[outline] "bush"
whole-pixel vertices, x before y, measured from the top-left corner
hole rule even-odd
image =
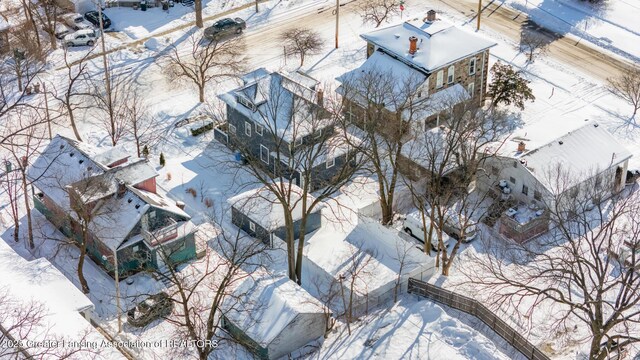
[[[214,124],[213,123],[209,123],[201,127],[193,129],[191,129],[191,132],[192,136],[197,136],[201,134],[209,131],[213,129],[214,128]]]
[[[166,163],[165,158],[163,153],[160,154],[159,163],[161,167],[164,167]]]
[[[185,192],[190,194],[195,198],[197,197],[197,193],[196,189],[195,189],[191,187],[185,190]]]
[[[204,203],[207,208],[211,208],[213,205],[213,200],[211,198],[207,197],[204,199]]]
[[[149,154],[149,149],[147,145],[145,145],[142,150],[142,155],[146,158],[148,158]]]

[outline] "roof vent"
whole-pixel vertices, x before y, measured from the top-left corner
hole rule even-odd
[[[84,159],[80,159],[79,162],[79,164],[82,164],[84,161]]]
[[[435,10],[432,9],[427,12],[427,16],[422,20],[426,23],[430,23],[436,20],[436,14]]]
[[[398,34],[394,34],[395,38],[398,39],[400,38],[400,35]]]
[[[132,201],[132,200],[130,197],[127,201],[127,203],[131,203]]]
[[[62,143],[60,146],[60,149],[63,149],[64,147],[64,146]]]
[[[126,189],[125,182],[121,180],[118,180],[117,189],[117,196],[118,198],[122,198],[124,195],[126,191]]]
[[[140,205],[141,204],[136,204],[135,207],[137,209],[139,209]]]
[[[596,129],[599,125],[600,124],[594,123],[594,127],[596,127]]]
[[[558,144],[561,145],[563,144],[563,141],[559,141]]]
[[[72,157],[74,156],[74,153],[69,153],[69,156]]]

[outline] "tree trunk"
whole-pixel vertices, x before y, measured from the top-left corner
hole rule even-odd
[[[70,122],[70,124],[74,133],[74,135],[78,141],[82,141],[82,140],[77,127],[71,106],[68,106],[68,110]]]
[[[304,53],[301,53],[301,60],[300,67],[302,67],[304,63]]]
[[[54,33],[49,33],[49,37],[52,50],[56,50],[57,48],[57,40]]]
[[[29,200],[29,196],[26,179],[26,175],[25,170],[23,165],[23,169],[21,171],[23,188],[25,204],[26,214],[27,219],[28,237],[28,243],[30,248],[33,249],[35,248],[33,237],[33,231],[31,215]]]
[[[594,360],[603,360],[607,358],[607,351],[603,349],[601,349],[600,345],[603,339],[602,335],[596,334],[594,334],[592,338],[591,344],[590,347],[590,354],[589,359]]]
[[[302,285],[301,279],[302,273],[303,252],[305,236],[306,228],[306,224],[307,216],[303,212],[303,216],[301,220],[300,227],[300,235],[298,240],[297,257],[295,266],[297,281],[298,285]],[[304,204],[305,200],[303,198],[303,210],[307,208]]]
[[[195,6],[196,22],[196,26],[199,28],[203,28],[203,24],[202,9],[202,0],[195,0],[194,4]]]
[[[205,91],[205,84],[201,84],[203,85],[199,85],[199,102],[202,103],[206,100],[204,99]]]
[[[258,8],[259,0],[255,0],[255,12],[258,13],[259,11],[259,6]]]
[[[286,241],[287,245],[288,271],[289,278],[293,281],[297,280],[296,274],[295,263],[295,250],[293,222],[291,214],[286,208],[285,210],[285,222],[287,230],[287,237]]]
[[[83,271],[83,267],[86,254],[87,246],[88,235],[86,225],[82,235],[83,239],[82,240],[82,244],[80,244],[80,255],[78,261],[78,267],[77,272],[80,283],[84,294],[88,294],[90,291],[88,284],[84,276]]]

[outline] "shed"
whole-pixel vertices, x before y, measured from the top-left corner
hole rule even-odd
[[[232,212],[232,223],[250,235],[261,240],[266,244],[274,246],[273,240],[275,236],[282,239],[286,239],[286,229],[284,211],[282,203],[267,185],[259,188],[247,191],[228,199]],[[292,207],[292,213],[294,228],[294,238],[300,238],[300,224],[303,213],[302,197],[304,191],[299,187],[290,183],[274,183],[270,186],[278,187],[282,189],[281,193],[290,193],[290,203]],[[317,205],[312,214],[308,215],[305,234],[315,231],[321,226],[321,206]],[[316,200],[311,194],[306,194],[307,205]]]
[[[294,352],[307,344],[323,339],[326,327],[325,307],[321,303],[302,288],[286,277],[278,278],[264,278],[257,280],[249,278],[239,286],[224,304],[225,312],[222,320],[224,328],[243,345],[253,352],[261,359],[278,359]]]

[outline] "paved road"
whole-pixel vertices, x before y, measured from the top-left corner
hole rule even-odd
[[[546,56],[550,56],[576,69],[581,69],[586,73],[600,80],[605,80],[610,77],[619,75],[631,67],[631,63],[611,56],[586,41],[578,41],[573,37],[567,37],[553,33],[545,29],[540,31],[547,36],[551,42]],[[527,15],[506,6],[502,6],[502,2],[494,1],[489,2],[484,0],[481,22],[481,27],[491,29],[509,37],[513,41],[518,42],[523,27],[529,20]],[[475,24],[478,4],[477,0],[439,0],[450,8],[468,16]]]

